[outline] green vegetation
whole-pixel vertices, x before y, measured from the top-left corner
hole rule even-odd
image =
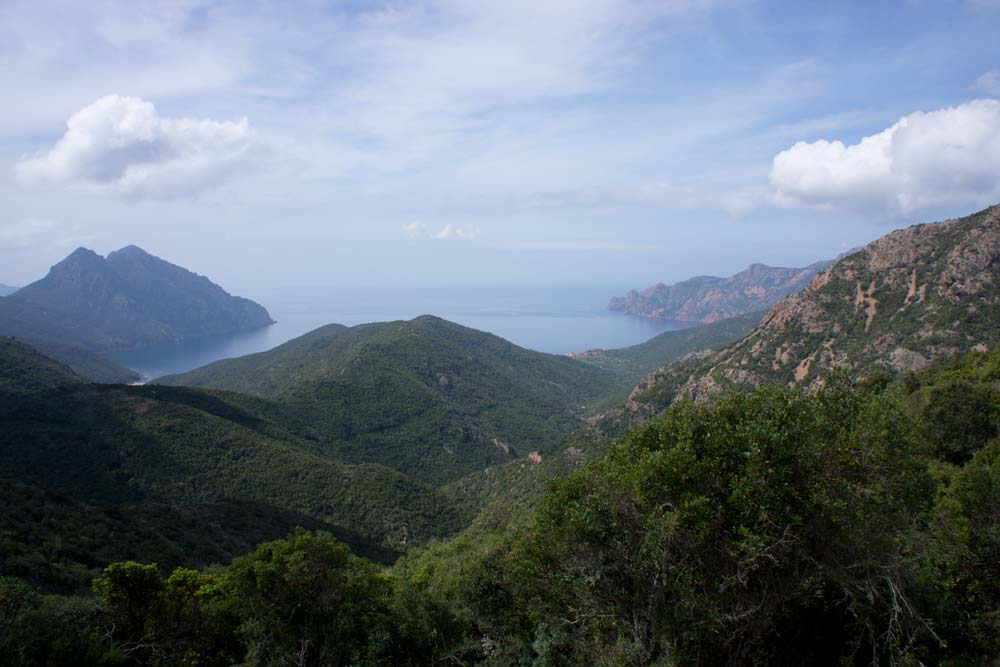
[[[0,337],[0,391],[21,393],[45,390],[67,384],[82,383],[83,379],[76,374],[68,367],[40,353],[33,348],[19,341],[9,337]]]
[[[142,378],[140,374],[116,362],[81,348],[58,344],[53,342],[32,340],[27,342],[38,351],[47,356],[66,365],[77,374],[88,381],[107,384],[126,384],[140,381]]]
[[[562,356],[544,354],[520,348],[498,337],[425,315],[407,322],[393,322],[346,328],[336,324],[324,327],[267,352],[221,361],[185,374],[158,379],[161,384],[225,389],[273,399],[289,417],[288,427],[315,441],[327,455],[355,464],[378,463],[437,486],[487,467],[527,455],[581,426],[590,408],[616,387],[612,374]]]
[[[694,352],[715,348],[732,343],[743,337],[752,330],[764,314],[763,310],[725,319],[709,324],[662,333],[646,342],[625,348],[605,350],[592,350],[577,357],[582,361],[613,373],[618,380],[622,389],[614,395],[614,399],[622,399],[648,374],[674,360]]]
[[[995,439],[998,402],[974,403],[975,426],[957,441],[970,448],[961,466],[953,461],[954,441],[943,446],[938,436],[952,416],[928,408],[928,396],[942,401],[995,386],[1000,350],[969,356],[900,380],[878,374],[855,386],[836,376],[814,395],[774,387],[723,396],[713,404],[680,403],[612,446],[605,458],[550,486],[536,511],[495,503],[459,536],[412,550],[387,571],[356,558],[328,534],[300,531],[260,547],[223,568],[163,570],[134,562],[112,563],[94,583],[95,596],[45,597],[15,579],[0,580],[0,643],[15,664],[57,663],[71,646],[78,664],[419,665],[791,665],[990,664],[997,654],[1000,611],[1000,440]]]
[[[161,562],[198,566],[232,557],[261,540],[281,535],[297,525],[328,529],[361,553],[382,559],[413,541],[447,534],[461,527],[463,520],[432,488],[379,465],[351,465],[332,460],[310,444],[261,417],[272,407],[259,399],[172,387],[134,387],[73,384],[42,392],[0,395],[0,424],[5,435],[0,443],[0,479],[48,491],[67,499],[61,509],[51,495],[25,491],[27,506],[3,516],[4,534],[30,553],[7,552],[20,576],[62,589],[83,583],[104,557],[148,557],[162,548]],[[91,550],[105,530],[123,532],[102,551]],[[73,564],[54,575],[52,559]],[[193,529],[184,516],[203,521],[203,529]],[[34,527],[30,516],[45,516],[47,521]],[[81,532],[74,532],[74,525],[93,522]],[[191,545],[209,536],[200,549]],[[94,518],[103,512],[111,514],[107,519]],[[260,523],[248,530],[251,519]]]

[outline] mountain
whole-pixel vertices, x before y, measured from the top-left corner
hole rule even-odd
[[[609,309],[643,317],[688,322],[708,323],[735,316],[765,310],[783,297],[801,289],[819,272],[828,267],[832,262],[823,261],[801,268],[770,267],[763,264],[753,264],[745,270],[727,278],[701,276],[668,286],[660,283],[640,292],[632,290],[624,297],[614,297],[608,305]]]
[[[432,484],[442,484],[465,474],[526,455],[584,423],[588,410],[617,386],[611,373],[563,356],[545,354],[520,348],[498,337],[425,315],[411,320],[346,327],[339,325],[325,326],[267,352],[221,361],[184,374],[159,378],[157,383],[238,391],[273,400],[294,418],[290,427],[316,441],[329,456],[353,463],[379,463]]]
[[[206,278],[153,256],[135,246],[128,246],[103,257],[87,249],[79,248],[52,268],[45,277],[0,300],[0,333],[27,339],[83,348],[98,353],[136,349],[159,343],[245,331],[269,325],[272,321],[266,310],[250,300],[232,296]]]
[[[15,292],[20,288],[11,286],[1,283],[0,284],[0,297],[7,296]]]
[[[680,395],[702,400],[730,387],[751,387],[770,383],[816,387],[832,369],[840,369],[855,377],[881,370],[895,374],[922,369],[932,362],[975,349],[985,349],[1000,341],[1000,205],[967,217],[897,230],[842,259],[815,276],[805,289],[778,302],[745,338],[717,352],[676,362],[651,375],[634,391],[630,406],[642,413],[655,413]]]

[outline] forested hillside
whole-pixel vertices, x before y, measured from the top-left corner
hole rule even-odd
[[[464,525],[457,514],[428,486],[389,469],[374,464],[350,465],[323,456],[315,447],[267,419],[274,409],[261,400],[182,388],[87,385],[77,382],[27,394],[4,393],[0,402],[0,479],[38,490],[25,492],[25,503],[42,505],[20,510],[38,515],[57,498],[65,498],[62,512],[47,517],[44,541],[32,536],[32,524],[7,515],[6,539],[44,549],[54,537],[66,546],[54,551],[80,572],[76,585],[86,585],[86,566],[102,562],[97,554],[70,546],[81,538],[72,526],[84,522],[87,515],[104,512],[121,519],[122,536],[100,552],[115,557],[143,557],[192,566],[230,558],[264,538],[280,536],[298,524],[331,530],[360,553],[382,557],[415,541],[448,534]],[[41,565],[40,557],[16,555],[19,550],[8,550],[4,567],[30,579],[54,579],[68,586],[73,576],[45,574],[26,561]],[[175,545],[158,557],[151,534],[160,532],[188,546],[207,530],[215,537],[188,552]],[[200,517],[201,528],[189,531],[191,517]],[[253,528],[246,529],[251,516],[258,517]]]
[[[617,387],[613,374],[572,359],[526,350],[494,336],[426,315],[410,321],[373,324],[348,328],[337,325],[326,326],[267,352],[221,361],[185,374],[158,379],[161,384],[206,387],[244,392],[274,400],[293,418],[296,428],[316,441],[332,457],[355,463],[378,463],[438,485],[486,467],[525,456],[582,425],[591,408]]]

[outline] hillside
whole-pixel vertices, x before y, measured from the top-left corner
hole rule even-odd
[[[41,353],[30,346],[10,337],[0,337],[0,392],[27,393],[49,389],[67,384],[83,383],[83,379],[67,366]]]
[[[7,296],[17,291],[20,288],[0,283],[0,297]]]
[[[160,378],[157,383],[238,391],[274,400],[293,418],[291,428],[315,440],[326,454],[348,462],[382,464],[436,485],[477,470],[523,456],[581,425],[590,407],[616,388],[614,377],[608,372],[562,356],[544,354],[520,348],[500,338],[425,315],[413,320],[346,327],[331,324],[264,353],[218,362],[185,374]]]
[[[0,300],[0,333],[26,339],[84,348],[97,353],[136,349],[154,344],[243,331],[269,325],[272,321],[266,310],[252,301],[232,296],[206,278],[153,256],[135,246],[127,246],[103,258],[90,250],[79,248],[52,268],[45,277]]]
[[[745,270],[727,278],[700,276],[668,286],[661,283],[641,291],[632,290],[626,296],[613,298],[608,305],[609,309],[643,317],[677,321],[709,323],[728,318],[767,309],[780,299],[803,288],[817,274],[832,263],[824,261],[802,268],[771,267],[763,264],[753,264]]]
[[[77,374],[86,380],[93,382],[109,384],[126,384],[139,381],[143,378],[139,373],[128,368],[119,363],[98,355],[85,349],[52,342],[32,340],[27,342],[41,353],[67,366]]]
[[[763,317],[764,311],[738,316],[699,326],[664,332],[645,342],[630,347],[614,349],[595,349],[570,354],[574,358],[612,373],[630,390],[649,373],[678,358],[696,351],[719,347],[738,340],[748,333]]]
[[[86,384],[68,368],[14,339],[1,338],[0,351],[0,497],[11,510],[0,517],[0,575],[14,574],[54,590],[71,590],[84,585],[111,560],[127,558],[154,559],[166,565],[202,566],[227,560],[267,539],[275,539],[299,525],[330,531],[360,554],[385,561],[413,542],[446,535],[466,522],[429,486],[384,467],[372,464],[352,465],[334,461],[281,425],[281,409],[268,401],[247,396],[173,387]]]
[[[932,362],[974,349],[984,349],[1000,340],[1000,205],[964,218],[937,223],[917,225],[892,232],[839,261],[816,276],[804,290],[777,303],[748,336],[712,355],[675,363],[651,375],[633,394],[630,406],[635,413],[655,414],[680,395],[700,399],[714,395],[728,387],[749,387],[772,383],[815,387],[831,369],[841,369],[855,377],[881,370],[897,373],[919,370]]]

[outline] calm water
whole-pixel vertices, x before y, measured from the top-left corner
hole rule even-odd
[[[606,304],[612,296],[624,294],[629,287],[617,286],[560,287],[543,288],[351,289],[272,289],[235,292],[263,304],[278,323],[264,329],[217,339],[206,339],[116,355],[115,359],[150,377],[186,371],[218,360],[267,350],[325,324],[336,323],[347,325],[412,318],[424,314],[432,314],[469,327],[495,334],[524,347],[544,352],[560,354],[594,348],[618,348],[640,343],[664,331],[680,328],[678,324],[628,316],[606,310]]]

